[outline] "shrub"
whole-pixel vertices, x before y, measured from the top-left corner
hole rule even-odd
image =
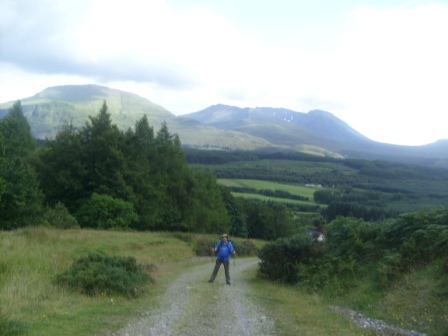
[[[45,220],[53,227],[63,229],[67,229],[77,227],[78,223],[75,217],[71,215],[63,203],[59,202],[53,208],[49,208],[46,212],[44,216],[44,220]]]
[[[74,290],[87,295],[108,294],[116,293],[131,296],[136,296],[143,290],[145,285],[153,280],[150,274],[144,272],[141,265],[137,265],[135,257],[126,257],[112,256],[114,257],[103,256],[97,253],[91,253],[74,261],[71,267],[63,273],[56,276],[54,282],[59,285],[67,286]]]
[[[78,221],[82,227],[88,227],[104,229],[126,229],[139,220],[138,216],[132,203],[119,199],[114,198],[108,195],[101,195],[93,193],[91,197],[79,210],[76,215]]]
[[[259,274],[273,280],[281,280],[290,282],[294,282],[303,277],[301,274],[308,265],[310,265],[324,253],[325,244],[320,243],[313,241],[309,235],[304,233],[295,235],[289,238],[281,238],[271,243],[265,245],[260,251],[258,255],[261,260]]]
[[[195,243],[193,247],[193,249],[197,256],[210,256],[212,253],[211,249],[216,245],[217,241],[209,238],[199,238]]]
[[[240,256],[255,256],[258,254],[259,250],[252,241],[247,239],[248,240],[242,240],[232,241],[232,243],[239,257]]]

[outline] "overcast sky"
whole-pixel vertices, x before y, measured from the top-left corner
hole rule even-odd
[[[421,145],[448,138],[448,1],[396,0],[159,0],[0,0],[0,102],[22,99],[33,95],[51,86],[71,84],[98,84],[138,94],[178,115],[199,111],[213,104],[225,104],[241,107],[281,107],[300,112],[321,109],[330,112],[372,140],[394,144]]]

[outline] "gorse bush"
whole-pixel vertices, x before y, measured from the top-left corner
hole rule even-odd
[[[91,253],[74,261],[72,265],[69,269],[55,277],[54,282],[59,285],[66,286],[78,292],[89,295],[108,294],[116,293],[131,296],[136,296],[144,290],[145,285],[153,281],[151,275],[143,271],[142,266],[137,264],[135,257],[103,256],[97,253]]]

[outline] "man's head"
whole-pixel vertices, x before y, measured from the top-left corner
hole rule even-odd
[[[228,238],[227,234],[223,234],[221,237],[222,240],[227,240]]]

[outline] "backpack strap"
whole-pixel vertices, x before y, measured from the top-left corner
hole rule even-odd
[[[221,250],[221,248],[223,244],[222,239],[221,241],[216,252],[218,255],[220,248]]]

